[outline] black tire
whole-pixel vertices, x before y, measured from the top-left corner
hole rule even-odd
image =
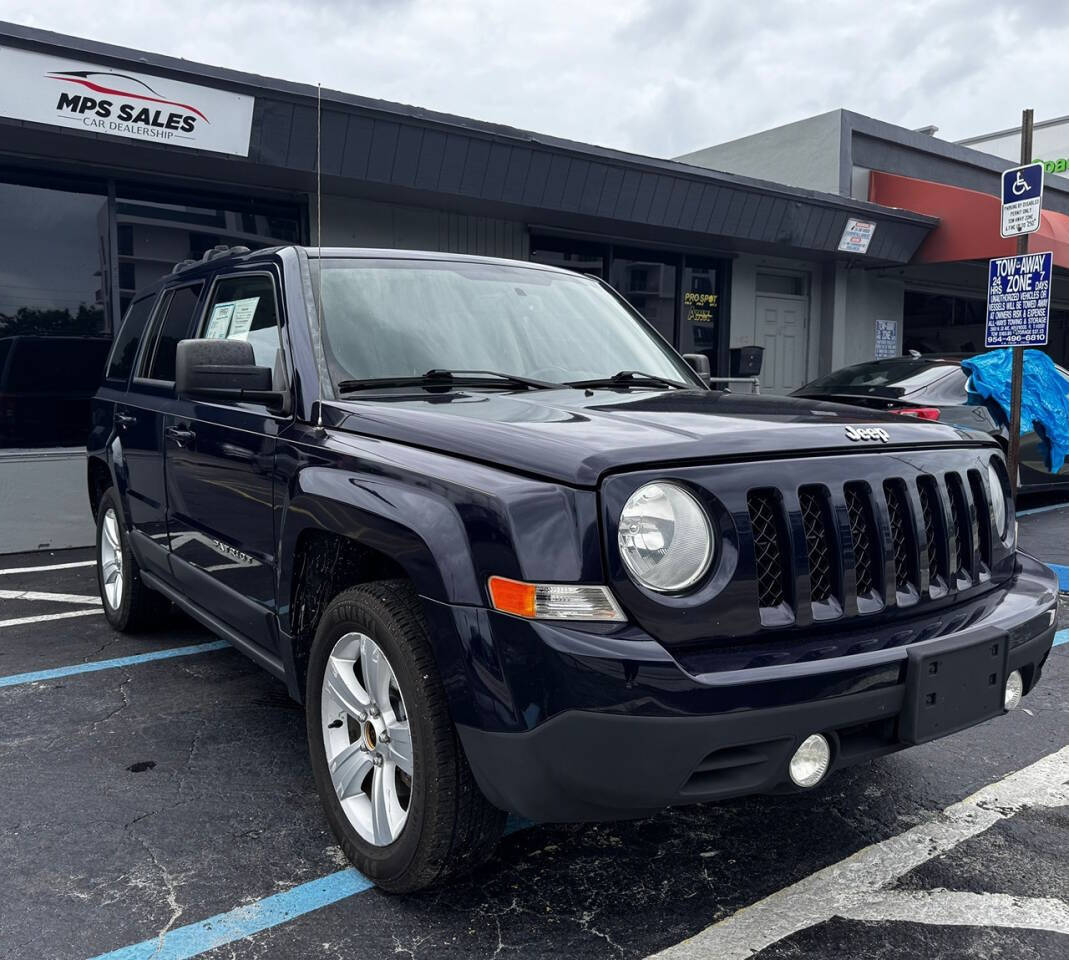
[[[160,621],[168,614],[171,604],[165,597],[146,586],[141,577],[139,567],[131,550],[119,499],[112,487],[102,495],[97,511],[96,554],[96,565],[99,590],[105,616],[112,627],[121,632],[140,632],[159,625]],[[121,597],[116,606],[112,606],[105,585],[104,564],[102,558],[102,541],[105,536],[104,524],[110,509],[117,520],[117,529],[121,552]]]
[[[488,858],[502,834],[506,815],[486,801],[473,777],[448,710],[444,688],[432,653],[419,597],[406,581],[382,581],[354,587],[338,595],[323,612],[310,653],[306,690],[307,731],[313,772],[329,823],[344,852],[356,867],[385,892],[402,893],[418,890],[479,865]],[[359,836],[340,804],[329,770],[322,720],[323,680],[329,656],[340,637],[355,631],[373,640],[389,661],[405,704],[411,733],[413,772],[407,817],[396,840],[380,847]]]

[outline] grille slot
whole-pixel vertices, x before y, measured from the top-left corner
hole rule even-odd
[[[786,601],[789,591],[787,582],[789,553],[781,502],[778,492],[774,490],[750,490],[747,497],[747,503],[752,532],[757,578],[759,605],[766,608],[777,607]]]
[[[874,518],[868,496],[867,490],[863,484],[851,483],[845,485],[844,490],[854,548],[855,560],[856,588],[858,596],[865,596],[876,592],[878,563],[876,532]]]
[[[962,573],[969,577],[971,569],[971,534],[968,509],[960,476],[956,473],[947,473],[946,480],[954,539],[954,551],[952,557],[953,574]]]
[[[901,480],[887,480],[884,484],[884,490],[888,511],[888,518],[891,536],[896,585],[896,589],[901,592],[907,592],[919,582],[916,567],[912,522],[904,484]]]
[[[980,555],[984,563],[990,566],[992,560],[991,523],[990,506],[986,490],[979,471],[970,469],[968,475],[973,501],[976,507]]]
[[[836,571],[835,546],[827,491],[824,487],[802,487],[799,493],[799,501],[806,540],[810,574],[810,594],[813,602],[828,602],[836,593],[835,575]]]
[[[929,575],[929,580],[934,581],[938,578],[947,579],[947,573],[944,552],[940,549],[938,537],[942,528],[941,502],[934,478],[927,476],[918,479],[918,491],[923,517]]]

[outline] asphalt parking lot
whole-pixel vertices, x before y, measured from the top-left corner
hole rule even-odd
[[[1069,957],[1069,629],[1069,598],[1063,597],[1058,641],[1040,685],[1019,711],[958,735],[843,772],[812,793],[671,810],[647,821],[591,826],[512,826],[494,859],[476,874],[447,887],[401,898],[382,895],[346,864],[322,818],[305,754],[303,716],[279,682],[178,614],[142,637],[115,635],[100,614],[90,550],[0,556],[0,863],[0,957],[59,960],[162,958],[471,957],[635,958],[824,957]],[[1069,511],[1066,505],[1021,517],[1021,545],[1062,568],[1063,587],[1069,591]]]

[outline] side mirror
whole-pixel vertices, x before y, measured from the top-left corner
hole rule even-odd
[[[176,390],[179,396],[230,401],[247,401],[263,403],[272,409],[286,409],[287,395],[272,389],[272,368],[256,366],[253,345],[245,341],[218,339],[192,339],[178,342],[176,356]]]
[[[700,378],[702,378],[703,382],[707,382],[711,376],[711,366],[708,356],[704,354],[684,354],[683,358]]]

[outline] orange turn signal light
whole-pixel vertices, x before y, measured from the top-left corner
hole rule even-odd
[[[536,614],[536,585],[522,582],[498,576],[490,576],[489,581],[489,591],[494,608],[503,612],[527,618],[534,618]]]

